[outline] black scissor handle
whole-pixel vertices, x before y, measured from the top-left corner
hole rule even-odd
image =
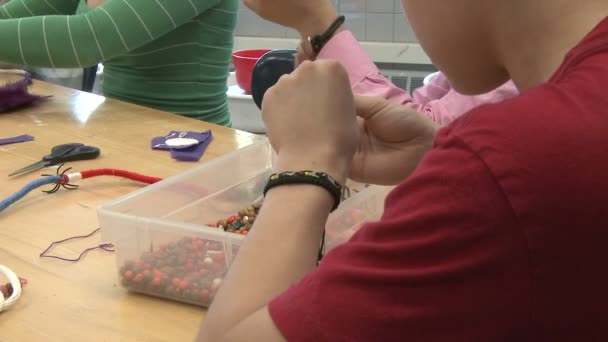
[[[56,146],[51,150],[51,154],[44,157],[44,160],[50,163],[50,165],[54,165],[67,162],[83,160],[88,160],[97,158],[100,154],[100,149],[92,146],[88,146],[80,143],[71,143],[69,144],[64,144]]]
[[[80,143],[68,143],[66,144],[58,145],[53,147],[50,154],[43,157],[44,162],[45,161],[51,161],[56,158],[64,155],[72,151],[76,148],[84,145]]]
[[[74,161],[96,159],[100,154],[100,149],[96,147],[83,145],[84,146],[79,146],[72,150],[62,155],[57,157],[52,160],[52,164],[57,164]]]

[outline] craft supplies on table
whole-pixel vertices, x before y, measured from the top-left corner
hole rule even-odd
[[[230,265],[247,235],[243,233],[240,224],[245,216],[254,216],[249,208],[260,196],[272,171],[272,148],[266,140],[228,154],[175,176],[168,178],[99,207],[98,215],[103,241],[112,242],[116,249],[117,270],[120,282],[127,290],[206,307],[210,304]],[[364,223],[379,218],[383,210],[383,203],[390,187],[370,186],[357,193],[343,202],[339,208],[330,215],[326,228],[326,252],[345,241]],[[239,229],[221,229],[214,227],[221,220],[236,222],[239,215]]]
[[[61,164],[66,162],[96,159],[100,154],[100,148],[85,145],[80,143],[69,143],[67,144],[58,145],[53,147],[49,155],[43,156],[41,160],[37,162],[22,168],[10,174],[9,177],[15,175],[22,174],[38,170],[49,166]]]
[[[32,78],[31,74],[23,70],[15,69],[0,69],[0,74],[16,74],[24,77],[20,80],[15,82],[10,82],[0,87],[0,113],[6,112],[26,107],[47,98],[47,96],[42,96],[30,94],[28,91],[28,86],[32,83]]]
[[[169,150],[173,159],[181,161],[199,161],[212,140],[212,134],[211,129],[203,132],[179,131],[171,131],[165,136],[156,137],[151,140],[151,149]]]

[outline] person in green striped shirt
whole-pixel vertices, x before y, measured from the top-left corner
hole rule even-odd
[[[0,61],[29,66],[59,68],[88,67],[103,61],[104,69],[103,91],[106,96],[226,126],[231,124],[226,93],[233,39],[239,5],[239,0],[13,0],[0,7]]]

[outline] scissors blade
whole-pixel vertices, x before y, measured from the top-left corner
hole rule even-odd
[[[48,161],[42,160],[40,161],[35,163],[18,170],[10,174],[9,173],[9,177],[19,174],[27,173],[30,172],[41,169],[47,166],[48,166]]]

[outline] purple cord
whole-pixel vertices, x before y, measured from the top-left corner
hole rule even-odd
[[[101,229],[99,227],[92,232],[86,235],[80,236],[76,236],[57,241],[51,243],[40,255],[40,257],[52,258],[57,259],[64,261],[76,262],[81,260],[88,252],[92,250],[99,249],[110,252],[116,251],[112,248],[115,246],[111,243],[103,243],[97,246],[85,249],[76,259],[71,259],[58,256],[48,255],[45,254],[57,244],[65,242],[70,240],[89,237],[93,235]]]

